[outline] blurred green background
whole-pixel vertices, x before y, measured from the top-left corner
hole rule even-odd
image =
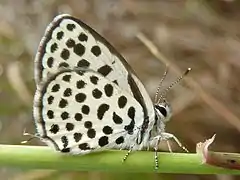
[[[240,119],[240,85],[239,81],[240,69],[240,1],[236,0],[119,0],[47,0],[43,1],[35,0],[0,0],[0,144],[18,144],[27,138],[22,135],[25,128],[30,134],[35,132],[32,114],[32,101],[35,88],[33,76],[33,67],[34,57],[40,40],[46,27],[57,14],[68,13],[80,19],[104,36],[126,59],[133,68],[148,90],[152,98],[165,68],[164,64],[158,61],[136,37],[137,32],[142,32],[154,42],[162,53],[176,66],[184,72],[189,66],[193,69],[189,75],[194,81],[189,82],[187,77],[183,82],[172,89],[167,96],[173,107],[174,114],[172,119],[167,126],[167,131],[176,135],[191,152],[195,152],[196,143],[203,141],[216,133],[216,140],[211,148],[216,151],[240,152]],[[0,170],[0,179],[36,180],[58,180],[87,179],[91,180],[114,179],[181,179],[206,180],[210,179],[223,180],[233,180],[238,178],[225,175],[210,175],[206,176],[188,175],[131,174],[127,174],[91,172],[64,172],[35,170],[25,171],[18,169],[2,168]],[[173,72],[170,66],[170,71],[164,86],[169,85],[178,75]],[[32,140],[29,145],[44,145],[38,140]],[[204,92],[192,87],[192,82],[200,85]],[[173,141],[172,146],[175,152],[182,151]],[[168,150],[164,144],[162,150]],[[203,95],[207,93],[207,98]]]

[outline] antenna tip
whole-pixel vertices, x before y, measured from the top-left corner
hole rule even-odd
[[[186,75],[193,69],[189,68],[185,71],[184,75]]]

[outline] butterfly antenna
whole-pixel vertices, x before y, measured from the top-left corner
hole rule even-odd
[[[39,138],[38,136],[31,134],[26,132],[26,129],[24,129],[23,136],[30,136],[30,138],[26,140],[21,142],[21,144],[25,144],[31,141],[32,139]]]
[[[160,90],[161,87],[163,82],[166,77],[168,73],[168,65],[166,65],[166,68],[164,73],[159,83],[155,96],[154,102],[156,103],[158,101],[158,97]]]
[[[181,81],[191,70],[191,68],[188,68],[183,74],[172,83],[170,84],[168,88],[167,88],[161,93],[157,102],[157,104],[161,102],[162,99],[165,99],[166,94],[170,89]]]

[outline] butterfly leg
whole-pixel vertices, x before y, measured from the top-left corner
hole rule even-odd
[[[172,153],[172,149],[170,144],[168,140],[166,140],[167,145],[170,153]]]
[[[163,140],[166,140],[168,144],[168,147],[171,153],[171,148],[169,143],[168,142],[169,139],[173,139],[179,146],[180,147],[184,150],[184,151],[189,152],[187,148],[183,146],[181,142],[179,141],[177,137],[170,133],[163,132],[161,135]]]
[[[28,133],[27,133],[25,129],[24,128],[23,136],[27,136],[31,137],[29,138],[28,139],[21,142],[21,144],[25,144],[29,142],[33,139],[38,138],[40,138],[38,134],[34,134],[36,135]]]
[[[123,162],[125,162],[128,157],[132,151],[132,150],[134,146],[133,144],[129,149],[125,156],[124,155]]]
[[[155,158],[155,169],[157,170],[159,166],[157,151],[158,150],[158,146],[160,142],[160,141],[165,140],[167,143],[168,148],[171,153],[172,151],[172,150],[168,140],[171,139],[173,139],[181,148],[187,152],[189,152],[186,147],[184,147],[181,143],[177,138],[177,137],[172,134],[164,132],[162,133],[160,133],[162,134],[155,137],[151,140],[153,144],[153,141],[155,145],[153,146],[155,151],[154,160]]]
[[[158,146],[161,139],[161,136],[158,136],[156,137],[157,139],[156,143],[154,147],[155,153],[154,157],[155,161],[155,170],[157,170],[159,166],[158,157],[158,153],[157,155],[158,150]]]

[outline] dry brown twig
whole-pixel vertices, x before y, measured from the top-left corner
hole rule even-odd
[[[240,121],[238,117],[225,106],[215,98],[212,96],[202,88],[200,84],[198,83],[192,78],[188,76],[187,78],[184,78],[184,80],[189,87],[193,89],[206,104],[220,116],[224,119],[226,120],[237,129],[240,131]],[[165,64],[171,67],[176,74],[181,74],[182,72],[179,67],[168,59],[161,53],[160,52],[154,43],[150,40],[142,33],[137,33],[137,37],[149,50],[156,58]]]

